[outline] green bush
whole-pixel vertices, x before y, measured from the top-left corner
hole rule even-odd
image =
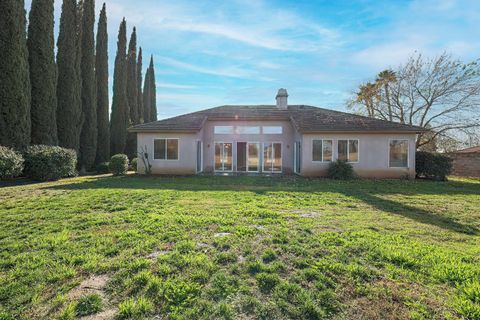
[[[27,149],[24,155],[25,161],[25,165],[24,172],[26,176],[34,180],[45,181],[57,180],[61,178],[75,176],[76,174],[77,156],[74,150],[62,148],[57,146],[35,145],[27,148]]]
[[[127,173],[128,169],[128,165],[129,163],[127,155],[123,154],[117,154],[112,156],[109,165],[110,172],[114,174],[115,175],[124,175]]]
[[[451,173],[452,167],[452,159],[447,156],[440,154],[421,151],[416,151],[416,177],[440,181],[447,181],[447,176]]]
[[[0,146],[0,179],[4,180],[5,179],[9,179],[17,177],[22,173],[24,165],[24,160],[21,154],[18,153],[12,149],[4,146]]]
[[[137,170],[138,158],[133,158],[131,161],[130,166],[131,170],[136,172]]]
[[[102,162],[96,165],[96,172],[99,174],[103,174],[110,173],[109,164],[109,162]]]
[[[332,179],[346,180],[353,179],[355,176],[353,168],[350,164],[345,161],[339,160],[335,161],[337,162],[332,162],[329,166],[327,173],[327,176]]]

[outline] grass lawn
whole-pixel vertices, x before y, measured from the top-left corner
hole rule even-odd
[[[89,314],[128,319],[480,319],[480,180],[454,178],[449,182],[407,181],[349,181],[310,180],[297,177],[121,177],[100,176],[68,179],[57,182],[0,187],[0,319],[72,319]]]

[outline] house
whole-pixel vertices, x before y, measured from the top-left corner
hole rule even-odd
[[[305,105],[289,105],[287,90],[280,89],[276,97],[276,105],[227,105],[182,115],[167,119],[133,126],[128,131],[137,133],[138,152],[147,151],[152,167],[153,174],[241,173],[286,174],[298,174],[304,176],[325,176],[330,162],[340,159],[350,162],[357,174],[362,177],[388,178],[415,177],[415,167],[416,135],[424,130],[422,128],[336,111]],[[144,164],[138,161],[138,172],[144,172]]]
[[[458,150],[448,155],[453,159],[452,167],[452,174],[454,175],[461,176],[480,177],[480,145],[475,147],[467,148],[468,149]]]

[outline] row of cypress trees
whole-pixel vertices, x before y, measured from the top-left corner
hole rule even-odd
[[[58,145],[76,150],[80,165],[88,170],[96,163],[108,161],[111,153],[128,153],[133,157],[136,152],[136,136],[127,135],[127,128],[132,125],[156,120],[155,78],[152,56],[145,78],[144,89],[142,93],[142,52],[137,53],[136,29],[134,28],[130,40],[128,51],[126,51],[126,20],[122,21],[119,31],[114,73],[114,82],[111,120],[109,120],[108,61],[108,40],[106,8],[103,4],[98,23],[96,42],[94,33],[95,15],[95,0],[63,0],[58,39],[56,61],[54,50],[54,0],[32,0],[27,37],[24,0],[1,0],[0,5],[0,41],[2,48],[0,63],[0,145],[22,149],[31,144]]]

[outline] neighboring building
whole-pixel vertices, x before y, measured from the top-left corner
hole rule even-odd
[[[473,147],[456,151],[448,155],[453,159],[452,170],[453,175],[461,176],[480,177],[480,146]]]
[[[136,125],[128,130],[137,133],[138,151],[147,150],[154,174],[240,173],[297,174],[304,176],[321,176],[325,175],[330,162],[340,159],[350,162],[359,176],[366,177],[386,178],[415,177],[415,166],[416,134],[423,131],[422,128],[325,109],[304,105],[288,105],[287,101],[288,95],[286,89],[280,89],[276,98],[277,105],[254,105],[222,106],[154,122]],[[138,172],[144,172],[143,162],[138,160]]]

